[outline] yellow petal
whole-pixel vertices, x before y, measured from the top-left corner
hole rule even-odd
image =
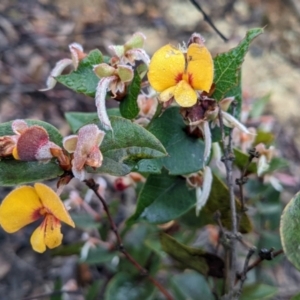
[[[176,88],[176,86],[172,86],[174,87],[171,87],[165,90],[161,93],[160,92],[159,99],[160,101],[164,102],[168,101],[174,96],[174,92]]]
[[[4,230],[10,233],[16,232],[16,231],[30,223],[31,223],[38,219],[40,216],[37,211],[42,208],[42,204],[39,199],[38,195],[33,187],[27,186],[23,186],[14,190],[5,197],[0,207],[0,223]]]
[[[14,147],[12,154],[15,160],[20,160],[20,158],[18,154],[17,147]]]
[[[155,52],[152,58],[149,66],[148,79],[150,84],[156,91],[161,92],[173,86],[175,86],[178,81],[178,77],[182,76],[185,68],[185,59],[183,53],[172,45],[166,45]]]
[[[46,219],[45,220],[46,224],[45,231],[44,239],[45,237],[45,243],[48,248],[52,249],[60,245],[62,241],[63,236],[61,232],[61,225],[60,221],[51,215],[47,215]]]
[[[50,214],[47,214],[44,220],[41,224],[33,233],[31,237],[30,242],[34,251],[41,253],[42,253],[46,250],[46,246],[51,249],[52,249],[60,245],[62,241],[63,236],[61,232],[61,225],[60,221]]]
[[[182,107],[190,107],[197,103],[197,94],[195,91],[186,81],[183,80],[178,83],[174,92],[174,97],[177,103]]]
[[[66,209],[63,203],[59,197],[52,189],[45,185],[40,183],[35,183],[34,187],[43,205],[53,216],[69,225],[73,227],[75,227],[75,225],[69,214]]]
[[[187,73],[189,77],[189,82],[194,89],[209,92],[210,89],[213,82],[213,78],[214,70],[213,60],[210,53],[207,48],[203,45],[198,44],[194,43],[188,47],[187,54],[187,60],[188,64],[187,69]]]
[[[45,225],[46,227],[45,219],[42,224],[36,228],[36,229],[31,236],[30,241],[31,244],[34,251],[41,253],[43,253],[46,249],[45,238],[44,240],[45,232]]]

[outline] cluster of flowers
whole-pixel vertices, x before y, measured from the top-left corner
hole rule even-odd
[[[143,125],[148,123],[146,119],[153,116],[157,105],[156,97],[167,107],[175,101],[181,108],[181,114],[192,132],[196,130],[201,132],[205,142],[204,162],[209,159],[212,146],[211,128],[219,124],[220,115],[225,126],[237,128],[246,134],[252,134],[246,127],[226,111],[235,98],[229,97],[218,103],[211,97],[214,90],[214,66],[212,56],[204,44],[204,39],[198,34],[193,34],[187,44],[177,48],[171,45],[164,46],[157,51],[150,60],[146,52],[142,49],[145,39],[143,33],[135,33],[128,42],[121,46],[110,46],[113,55],[108,63],[102,63],[94,66],[93,70],[100,79],[97,86],[95,100],[99,119],[105,130],[113,130],[107,114],[105,102],[107,93],[111,92],[113,98],[126,93],[126,89],[133,79],[136,61],[143,61],[148,68],[148,80],[155,93],[141,94],[138,99],[140,110],[139,119],[135,121]],[[99,148],[105,136],[105,131],[100,130],[97,126],[92,124],[84,126],[79,130],[77,135],[72,135],[64,138],[62,142],[63,148],[50,141],[48,133],[43,127],[35,125],[30,126],[23,120],[15,120],[12,124],[13,135],[0,137],[0,158],[12,156],[15,160],[47,162],[55,157],[63,170],[72,172],[73,176],[82,181],[86,179],[87,173],[85,167],[99,168],[102,163],[103,157]],[[34,250],[44,253],[47,247],[52,248],[61,244],[62,238],[60,220],[74,228],[74,224],[58,195],[48,187],[42,184],[36,183],[34,187],[24,186],[18,188],[11,192],[2,202],[0,209],[0,225],[8,232],[14,232],[41,217],[45,219],[32,235],[31,242]],[[212,180],[212,173],[209,166],[205,166],[203,171],[187,177],[188,184],[195,189],[197,198],[196,209],[197,215],[209,197]],[[61,74],[66,67],[72,65],[75,71],[86,56],[81,45],[74,43],[69,46],[72,58],[59,61],[52,71],[47,81],[47,86],[44,90],[52,89],[57,82],[55,77]]]

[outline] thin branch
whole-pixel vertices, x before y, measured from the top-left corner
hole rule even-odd
[[[212,21],[209,16],[205,13],[200,4],[199,4],[194,0],[190,0],[190,1],[202,14],[204,18],[204,19],[213,29],[223,40],[225,42],[229,41],[228,40],[217,28]]]
[[[219,109],[218,116],[220,127],[222,135],[222,140],[224,151],[224,156],[222,159],[226,169],[226,177],[227,185],[229,189],[230,203],[231,219],[232,227],[231,225],[230,250],[230,267],[227,276],[229,276],[228,281],[228,291],[232,292],[234,289],[235,282],[237,270],[237,253],[236,255],[237,247],[237,242],[236,238],[238,234],[237,214],[236,209],[236,205],[234,191],[234,184],[232,167],[234,158],[233,152],[232,141],[232,129],[229,130],[228,141],[227,146],[225,140],[225,134],[224,125],[222,117],[222,110],[219,104]],[[232,114],[234,115],[236,104],[237,103],[233,102],[233,110]]]
[[[85,180],[86,185],[92,190],[93,190],[95,194],[98,198],[102,204],[105,211],[107,215],[111,228],[114,233],[116,237],[119,250],[126,258],[131,264],[135,266],[136,269],[140,271],[142,275],[147,276],[148,280],[155,286],[160,290],[167,300],[173,300],[173,296],[154,278],[150,275],[149,275],[147,270],[140,265],[125,249],[123,244],[122,239],[118,231],[118,229],[113,219],[112,218],[109,208],[105,200],[98,192],[99,185],[92,179],[88,179],[90,180]]]
[[[248,169],[254,158],[259,156],[259,154],[256,150],[255,148],[248,150],[249,156],[248,160],[246,164],[243,168],[240,178],[237,178],[235,182],[239,187],[239,191],[240,197],[241,207],[240,211],[238,215],[238,228],[242,215],[247,209],[245,206],[244,194],[243,191],[243,186],[247,181],[248,180],[247,173]]]
[[[255,247],[251,248],[250,248],[247,255],[244,263],[244,267],[242,272],[241,274],[239,290],[238,289],[237,296],[239,297],[242,293],[243,286],[245,281],[247,277],[248,276],[246,276],[250,260],[254,253],[255,253],[256,249]]]
[[[281,249],[277,251],[273,252],[275,250],[272,248],[268,250],[266,249],[261,249],[259,253],[259,258],[250,265],[247,268],[246,273],[253,269],[254,268],[262,262],[262,261],[267,260],[271,260],[280,255],[284,253],[283,249]],[[240,276],[238,276],[238,279],[240,279]]]

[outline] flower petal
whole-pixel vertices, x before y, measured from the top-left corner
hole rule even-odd
[[[198,44],[194,43],[188,47],[187,54],[187,63],[188,61],[187,71],[189,78],[191,84],[194,89],[209,92],[210,89],[213,82],[214,69],[213,60],[210,53],[207,48],[203,45]]]
[[[58,219],[51,215],[47,215],[45,219],[45,221],[46,227],[45,225],[44,239],[45,243],[48,248],[52,249],[60,245],[62,241],[63,236],[61,232],[61,223]]]
[[[77,144],[78,138],[78,136],[76,135],[72,135],[65,137],[63,140],[63,147],[70,153],[71,153],[75,152]]]
[[[206,203],[209,197],[211,189],[213,178],[211,170],[208,166],[206,166],[204,167],[203,176],[203,181],[202,190],[196,189],[196,200],[197,198],[196,207],[196,215],[198,216],[201,209]]]
[[[212,140],[211,133],[209,125],[210,124],[206,121],[204,121],[203,124],[203,131],[205,144],[204,155],[203,159],[205,163],[208,158],[209,158],[211,152],[212,144]]]
[[[148,79],[151,85],[156,91],[161,92],[168,88],[176,85],[178,80],[178,76],[182,75],[185,69],[185,61],[184,54],[179,50],[173,46],[169,44],[161,48],[155,52],[152,58],[149,66]]]
[[[44,207],[54,216],[58,219],[64,222],[72,227],[75,227],[75,225],[69,214],[66,209],[63,203],[59,197],[52,189],[45,185],[40,183],[36,183],[34,186],[35,190],[38,195],[43,206]]]
[[[79,44],[75,42],[69,45],[69,51],[70,49],[73,64],[74,70],[78,70],[77,69],[79,65],[80,60],[84,58],[86,56],[84,52],[83,53],[83,49],[82,45]]]
[[[159,99],[160,101],[165,102],[169,101],[173,96],[174,98],[174,94],[176,87],[177,86],[172,86],[174,87],[171,87],[165,90],[161,93],[160,92]]]
[[[120,58],[120,57],[124,55],[125,51],[125,49],[123,45],[111,45],[107,47],[113,52],[114,56],[115,55]]]
[[[31,236],[30,241],[31,244],[34,251],[41,253],[45,252],[46,248],[44,236],[45,236],[45,225],[46,227],[45,219],[41,224],[41,225],[37,227]]]
[[[21,186],[8,194],[4,199],[1,204],[0,209],[0,223],[4,230],[10,233],[16,232],[21,228],[37,220],[41,216],[37,213],[43,206],[38,195],[33,187],[29,186]]]
[[[260,155],[260,156],[257,163],[257,172],[258,176],[261,176],[269,169],[269,165],[267,161],[267,157],[264,155]]]
[[[23,120],[21,119],[17,119],[12,122],[12,129],[14,132],[15,133],[19,135],[23,133],[28,127],[27,123]]]
[[[136,34],[131,35],[133,36],[124,44],[125,51],[130,50],[128,49],[138,48],[142,48],[144,44],[145,39],[146,41],[146,37],[143,33],[139,32],[134,33]]]
[[[137,49],[128,50],[126,53],[126,57],[128,58],[129,62],[132,61],[139,60],[143,61],[146,65],[149,65],[150,61],[149,55],[148,55],[144,49],[137,48]]]
[[[55,87],[57,80],[56,82],[55,77],[61,75],[61,74],[66,67],[73,64],[73,63],[72,59],[63,59],[59,61],[58,61],[55,66],[52,70],[46,82],[46,85],[47,87],[43,89],[38,90],[41,91],[47,91]]]
[[[134,76],[134,72],[132,68],[132,67],[129,66],[119,65],[117,71],[117,73],[119,77],[122,82],[128,82],[132,81],[132,80]]]
[[[176,88],[174,92],[174,97],[177,103],[182,107],[190,107],[196,104],[197,100],[197,94],[195,91],[186,81],[182,80],[176,85]]]
[[[118,76],[112,76],[110,77],[106,77],[102,78],[99,82],[96,90],[96,94],[95,98],[98,116],[100,121],[105,129],[108,130],[112,130],[111,124],[107,114],[105,102],[106,98],[106,95],[110,85],[117,77]]]
[[[248,134],[254,134],[248,130],[243,124],[230,114],[226,112],[222,111],[221,112],[224,124],[226,126],[230,128],[232,128],[236,127],[241,131]]]
[[[31,237],[30,242],[34,250],[35,251],[41,253],[45,252],[46,248],[46,246],[51,249],[52,249],[60,245],[62,241],[63,236],[61,233],[61,225],[60,221],[53,216],[49,214],[45,217],[45,218],[41,225],[36,228]]]
[[[16,147],[17,149],[18,159],[24,161],[31,161],[38,160],[37,156],[39,149],[45,145],[49,142],[49,136],[47,132],[44,128],[40,126],[34,125],[34,126],[27,128],[20,136],[17,143]],[[51,159],[52,157],[49,149],[44,149],[44,155],[43,159]]]
[[[102,64],[95,65],[93,68],[94,73],[100,78],[107,77],[111,76],[115,74],[116,70],[115,68],[105,63],[100,63]]]

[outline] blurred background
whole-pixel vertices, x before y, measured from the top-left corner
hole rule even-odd
[[[0,5],[0,123],[19,118],[32,118],[46,121],[57,127],[63,135],[69,134],[69,128],[64,119],[64,113],[70,111],[95,112],[94,99],[73,92],[58,84],[53,91],[41,92],[37,91],[45,86],[45,82],[50,71],[58,60],[69,57],[68,45],[74,41],[82,44],[86,52],[98,47],[105,55],[110,44],[123,44],[134,32],[141,31],[147,36],[145,48],[150,56],[161,46],[169,42],[175,45],[187,40],[193,31],[201,33],[206,40],[206,45],[214,55],[234,47],[245,35],[247,30],[254,27],[264,27],[266,32],[254,41],[243,65],[242,74],[243,78],[242,82],[245,99],[260,99],[267,96],[268,102],[266,107],[267,117],[261,121],[269,125],[276,138],[276,145],[280,154],[290,162],[288,173],[294,180],[288,189],[283,192],[283,201],[287,201],[299,188],[300,168],[300,121],[298,108],[300,99],[300,0],[215,0],[197,0],[216,26],[229,41],[225,42],[204,19],[202,15],[189,0],[126,0],[122,1],[112,0],[25,0],[1,0]],[[31,229],[9,237],[1,231],[0,236],[0,299],[20,299],[33,293],[53,290],[53,278],[61,274],[62,266],[73,269],[75,265],[71,257],[67,261],[59,257],[52,258],[50,253],[40,255],[33,253],[29,244]],[[297,290],[297,274],[288,263],[282,274],[288,273],[288,277],[282,276],[279,281],[284,288],[288,285]],[[0,188],[0,196],[4,197],[11,188]],[[70,240],[76,240],[77,236],[69,236]]]

